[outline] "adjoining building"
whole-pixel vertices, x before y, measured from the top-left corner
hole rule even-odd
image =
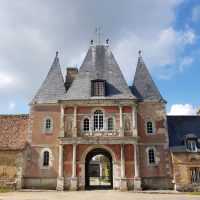
[[[28,125],[29,115],[0,115],[0,186],[7,187],[7,186],[17,188],[15,189],[20,189],[23,185],[23,175],[25,170],[26,162],[27,152],[29,152],[28,141]]]
[[[172,159],[173,172],[175,187],[176,190],[199,190],[200,186],[200,116],[168,116],[168,122],[169,142]]]
[[[105,188],[125,190],[130,189],[138,190],[145,189],[169,189],[178,188],[182,183],[177,176],[177,164],[175,159],[178,154],[173,149],[180,145],[173,141],[176,136],[183,138],[188,134],[197,134],[198,130],[180,129],[186,131],[182,133],[171,127],[178,126],[179,117],[166,117],[166,101],[161,95],[152,78],[144,62],[140,51],[132,86],[128,86],[108,44],[104,45],[91,45],[79,70],[75,68],[67,68],[67,73],[64,81],[57,52],[46,78],[30,104],[30,113],[26,117],[24,131],[18,130],[18,136],[23,136],[26,145],[20,151],[23,155],[22,169],[18,180],[19,187],[28,188],[42,188],[62,190],[70,190],[93,189],[93,183],[95,182],[95,188]],[[106,178],[102,179],[104,184],[96,184],[94,177],[101,174],[101,162],[93,160],[100,155],[104,156],[106,161]],[[6,134],[0,140],[0,144],[6,144]],[[184,118],[194,123],[200,119],[199,115],[194,121],[190,118]],[[17,127],[14,122],[8,129]],[[195,170],[199,167],[196,160]],[[199,146],[197,145],[197,151],[193,154],[197,155]],[[10,145],[7,150],[12,150]],[[184,156],[189,152],[183,152]],[[21,144],[17,139],[16,143]],[[90,170],[94,171],[93,176]],[[0,150],[4,154],[5,150]]]

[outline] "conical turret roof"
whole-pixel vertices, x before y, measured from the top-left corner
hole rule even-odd
[[[132,89],[133,89],[133,93],[136,94],[137,97],[144,100],[155,101],[165,101],[161,95],[150,74],[145,64],[141,55],[139,55],[138,61],[137,65],[134,79]]]
[[[33,99],[31,103],[54,103],[56,102],[63,97],[66,92],[65,89],[63,77],[61,70],[61,69],[58,56],[58,52],[56,52],[56,55],[48,73],[45,79],[40,88]]]

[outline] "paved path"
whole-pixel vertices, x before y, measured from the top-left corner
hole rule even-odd
[[[37,191],[31,192],[19,192],[1,193],[0,196],[0,200],[187,200],[200,199],[200,196],[195,196],[183,194],[146,194],[142,193],[124,192],[116,191],[112,190],[108,191],[109,190],[103,191],[91,191],[65,192],[47,191],[35,192]]]

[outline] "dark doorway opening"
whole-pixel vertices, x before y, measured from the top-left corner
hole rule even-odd
[[[103,149],[99,148],[98,148],[89,152],[86,157],[85,164],[85,188],[89,190],[96,189],[112,189],[113,187],[113,172],[112,161],[112,157],[109,152]]]

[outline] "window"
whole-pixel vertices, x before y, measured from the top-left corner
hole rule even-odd
[[[153,123],[150,121],[149,120],[146,124],[146,129],[148,134],[153,134]]]
[[[151,164],[156,164],[155,155],[155,150],[153,148],[149,148],[151,149],[148,149],[148,163]]]
[[[108,121],[108,130],[113,130],[114,129],[113,118],[109,118]]]
[[[47,167],[48,165],[49,167],[49,152],[48,151],[44,151],[43,156],[43,166]]]
[[[191,183],[196,184],[198,183],[199,185],[200,181],[200,168],[199,167],[195,167],[190,169],[191,179]]]
[[[85,120],[84,118],[83,125],[83,130],[85,131],[89,131],[89,119],[87,117]]]
[[[192,152],[196,152],[197,150],[196,140],[194,139],[188,139],[186,143],[187,143],[187,150]]]
[[[92,83],[92,96],[105,96],[105,80],[93,80]]]
[[[96,110],[94,113],[94,130],[97,131],[103,130],[103,112],[100,110]]]
[[[44,132],[51,132],[53,128],[53,122],[51,118],[45,118],[44,125]]]

